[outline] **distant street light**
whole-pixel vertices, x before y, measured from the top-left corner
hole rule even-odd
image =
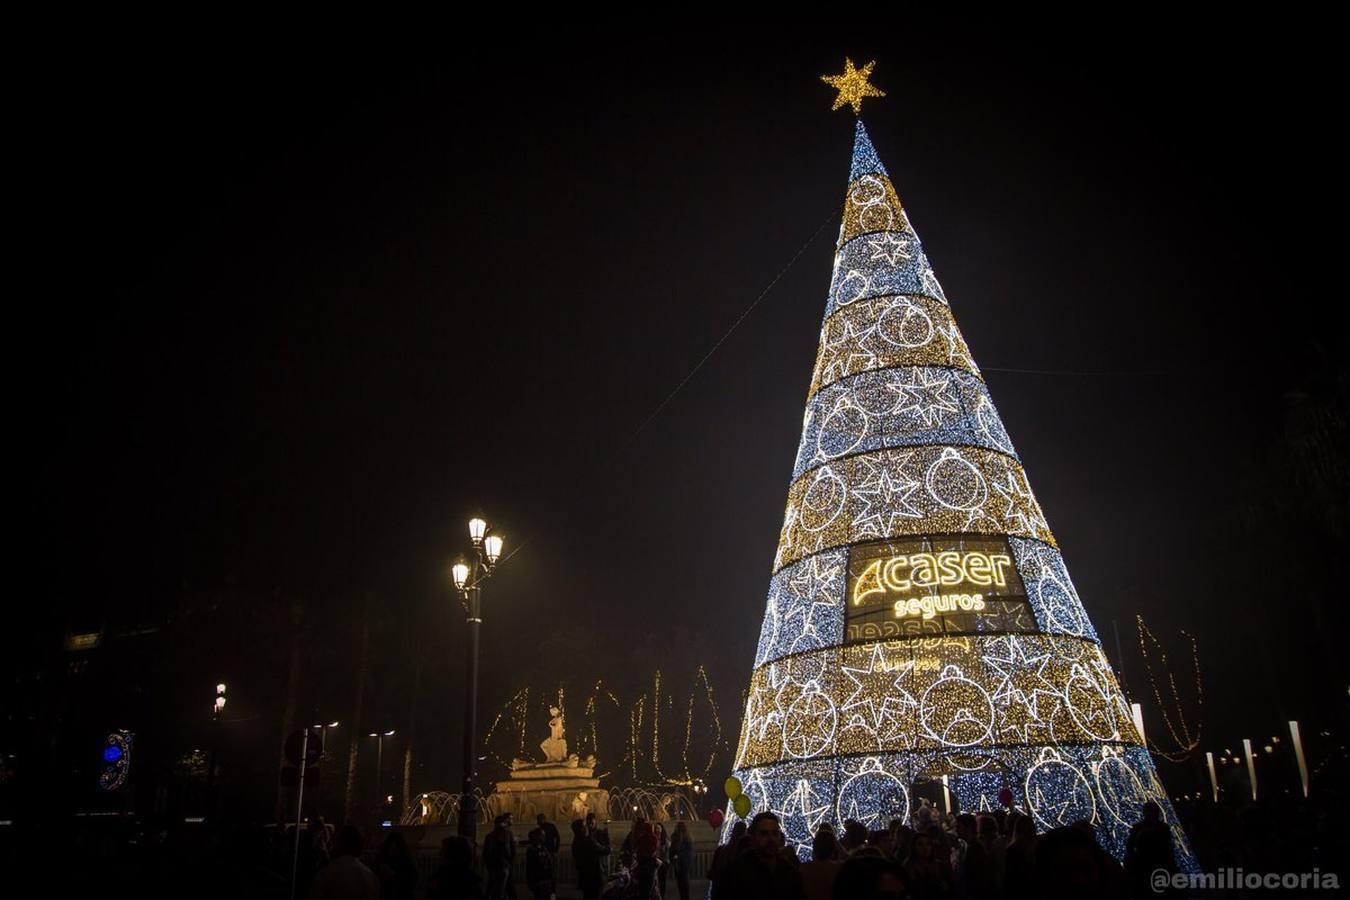
[[[326,724],[315,724],[310,727],[320,733],[320,745],[319,762],[321,767],[326,758],[326,734],[327,730],[338,727],[340,722],[335,720]],[[321,778],[316,786],[315,797],[315,816],[322,816],[323,782]]]
[[[370,732],[367,737],[377,737],[377,753],[376,794],[378,798],[382,793],[382,764],[383,742],[384,738],[395,734],[395,730],[391,729],[384,732]]]
[[[502,554],[504,539],[499,533],[491,533],[487,522],[478,516],[467,523],[474,554],[470,561],[459,560],[451,568],[452,581],[460,596],[466,615],[468,644],[463,755],[463,771],[459,810],[458,833],[472,844],[476,842],[476,807],[473,788],[475,768],[478,679],[479,633],[482,620],[481,585],[493,574]]]

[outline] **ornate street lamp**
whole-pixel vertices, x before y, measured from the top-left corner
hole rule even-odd
[[[501,556],[504,541],[500,534],[490,532],[487,522],[478,516],[467,523],[474,554],[469,561],[459,560],[451,568],[452,579],[464,607],[468,629],[468,641],[462,783],[459,809],[458,834],[472,843],[476,843],[476,805],[474,797],[474,785],[476,754],[476,722],[478,682],[479,630],[482,621],[481,602],[481,586],[492,574]]]

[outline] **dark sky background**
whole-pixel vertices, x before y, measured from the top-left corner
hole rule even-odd
[[[1345,667],[1329,638],[1344,622],[1331,559],[1343,554],[1345,482],[1316,483],[1287,518],[1309,528],[1292,562],[1266,510],[1284,492],[1290,408],[1310,396],[1344,412],[1344,344],[1314,270],[1344,252],[1320,223],[1332,192],[1324,63],[1272,29],[1258,49],[1197,33],[1036,44],[993,27],[946,34],[665,36],[636,42],[574,36],[503,48],[96,52],[50,69],[32,114],[21,192],[34,201],[24,235],[43,287],[10,299],[13,443],[24,443],[19,611],[43,629],[171,617],[185,590],[229,582],[303,598],[307,616],[340,625],[358,620],[367,595],[403,647],[426,635],[449,662],[437,689],[456,698],[462,620],[445,575],[475,508],[505,532],[512,556],[486,591],[484,691],[490,708],[522,682],[549,683],[533,652],[549,640],[576,648],[571,665],[617,681],[643,667],[707,665],[730,719],[749,674],[801,422],[848,172],[853,120],[817,76],[876,57],[881,99],[863,115],[986,378],[1090,613],[1114,658],[1112,622],[1119,622],[1131,699],[1149,699],[1131,653],[1137,612],[1161,635],[1195,632],[1206,679],[1205,725],[1218,741],[1314,712],[1325,696],[1345,701]],[[784,276],[661,413],[639,428],[803,246]],[[1323,500],[1343,511],[1327,525],[1298,518]]]

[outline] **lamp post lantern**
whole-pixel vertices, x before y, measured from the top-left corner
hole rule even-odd
[[[487,522],[478,516],[467,523],[474,554],[469,561],[460,560],[451,567],[451,577],[465,609],[468,641],[464,732],[463,737],[463,770],[457,833],[471,843],[476,843],[476,805],[474,795],[476,751],[476,725],[479,655],[479,630],[482,622],[481,601],[481,585],[491,576],[501,556],[504,540],[500,534],[490,532]]]
[[[391,729],[383,732],[372,732],[367,735],[371,737],[377,738],[377,755],[376,792],[377,798],[382,798],[382,765],[383,743],[384,737],[395,735],[395,730]]]
[[[215,788],[217,765],[217,759],[221,737],[222,717],[227,701],[227,685],[223,682],[218,682],[216,686],[216,693],[212,708],[211,719],[211,741],[208,761],[207,782],[208,803],[212,805],[211,814],[215,813]]]

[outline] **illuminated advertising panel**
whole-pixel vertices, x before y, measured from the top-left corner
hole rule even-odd
[[[877,542],[851,548],[848,568],[846,641],[881,640],[936,634],[1026,632],[1038,630],[1006,539],[964,535]]]

